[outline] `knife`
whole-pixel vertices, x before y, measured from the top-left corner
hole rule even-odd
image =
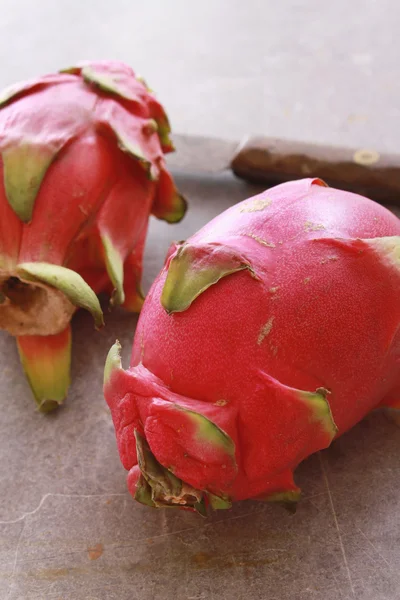
[[[197,173],[217,173],[229,169],[238,177],[250,182],[271,185],[293,179],[307,177],[320,177],[330,186],[362,194],[379,202],[400,206],[400,154],[384,154],[372,149],[336,147],[271,138],[249,137],[237,142],[215,138],[191,135],[173,135],[176,153],[169,155],[168,164],[172,170]]]

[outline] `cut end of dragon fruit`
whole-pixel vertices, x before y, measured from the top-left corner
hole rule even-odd
[[[191,509],[205,515],[208,506],[215,508],[230,508],[229,488],[237,473],[234,441],[212,418],[218,407],[201,406],[204,404],[171,394],[164,384],[143,367],[124,371],[121,364],[120,345],[117,341],[108,354],[104,374],[104,392],[113,416],[115,426],[119,433],[119,450],[124,464],[129,471],[128,486],[135,499],[144,504],[155,507],[174,507]]]
[[[96,325],[99,329],[104,324],[102,311],[97,296],[78,273],[67,268],[47,263],[20,263],[14,270],[8,273],[0,270],[0,289],[2,300],[0,307],[0,327],[7,330],[13,335],[34,335],[38,336],[53,335],[58,333],[66,328],[76,307],[82,307],[92,313]]]

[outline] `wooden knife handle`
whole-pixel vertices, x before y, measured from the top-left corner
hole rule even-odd
[[[320,177],[330,186],[355,192],[366,196],[379,202],[400,206],[400,155],[381,154],[371,149],[352,149],[265,138],[252,138],[242,143],[231,163],[232,170],[239,177],[252,182],[261,183],[276,183],[298,178],[311,177]]]

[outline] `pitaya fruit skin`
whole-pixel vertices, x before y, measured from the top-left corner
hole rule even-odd
[[[165,165],[164,154],[173,150],[167,116],[153,94],[131,68],[121,62],[84,62],[62,72],[15,85],[3,92],[0,102],[0,327],[16,336],[21,359],[39,409],[45,413],[62,402],[68,389],[71,345],[70,320],[76,308],[83,307],[91,311],[97,328],[103,325],[103,316],[96,294],[103,291],[112,294],[111,303],[138,312],[144,302],[141,287],[142,257],[150,213],[169,222],[179,221],[185,213],[186,203],[179,194]]]
[[[106,365],[104,392],[113,417],[121,460],[128,473],[128,486],[134,498],[150,506],[180,506],[204,513],[206,507],[228,508],[234,500],[257,498],[294,505],[301,494],[293,479],[293,471],[304,458],[325,447],[378,406],[390,406],[393,412],[400,407],[400,220],[388,210],[366,198],[327,187],[321,180],[306,179],[283,184],[227,209],[185,242],[172,246],[164,266],[145,300],[135,337],[130,368],[123,371],[118,354],[118,344],[112,348]]]

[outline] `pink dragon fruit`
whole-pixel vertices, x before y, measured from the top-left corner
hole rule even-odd
[[[180,221],[185,211],[185,202],[178,193],[165,166],[163,153],[173,151],[167,117],[152,93],[127,65],[116,62],[87,62],[59,73],[15,85],[4,92],[0,99],[0,283],[0,327],[16,336],[22,363],[40,410],[47,412],[62,402],[68,388],[71,344],[70,319],[77,307],[86,308],[92,313],[98,328],[104,321],[96,294],[104,290],[112,293],[111,304],[120,304],[132,311],[140,311],[143,301],[140,284],[143,253],[149,214],[170,222]]]
[[[148,294],[139,321],[129,370],[121,368],[118,343],[111,349],[105,368],[105,396],[112,412],[122,464],[129,471],[128,486],[135,499],[152,507],[177,506],[205,513],[206,507],[228,508],[234,500],[253,498],[294,504],[301,494],[293,479],[294,468],[309,455],[325,447],[379,405],[400,409],[400,221],[392,212],[364,197],[326,187],[322,181],[306,179],[283,184],[228,209],[185,242],[172,247],[164,267]]]

